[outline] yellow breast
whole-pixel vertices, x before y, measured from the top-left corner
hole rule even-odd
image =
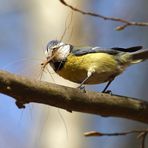
[[[104,53],[90,53],[92,54],[88,54],[80,56],[76,56],[71,54],[67,57],[67,61],[65,63],[63,68],[59,71],[57,73],[64,78],[77,83],[81,83],[87,76],[87,74],[88,70],[93,69],[94,71],[93,75],[87,80],[85,84],[97,84],[105,82],[110,80],[114,76],[115,76],[122,72],[121,71],[119,68],[118,64],[113,55],[111,55]]]

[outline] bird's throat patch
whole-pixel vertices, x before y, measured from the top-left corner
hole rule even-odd
[[[62,69],[63,68],[66,61],[65,60],[63,61],[58,61],[51,63],[53,64],[53,68],[55,71],[56,72]]]

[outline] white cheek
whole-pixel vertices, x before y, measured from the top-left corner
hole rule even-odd
[[[66,59],[70,52],[70,47],[71,46],[67,45],[63,47],[60,47],[58,51],[58,55],[57,59],[59,60],[63,60]]]

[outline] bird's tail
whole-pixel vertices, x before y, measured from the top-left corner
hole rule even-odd
[[[134,63],[132,64],[137,63],[144,61],[148,59],[148,49],[143,49],[143,50],[132,53],[131,54],[132,62],[130,63]]]

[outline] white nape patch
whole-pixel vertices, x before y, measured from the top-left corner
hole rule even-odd
[[[61,46],[57,51],[55,59],[56,57],[56,60],[65,60],[66,59],[70,52],[70,45],[63,45],[65,46]]]
[[[98,46],[94,47],[93,46],[92,50],[99,49],[97,48],[101,49],[101,47],[96,47]]]
[[[64,44],[65,43],[61,42],[57,45],[59,46],[63,46]]]

